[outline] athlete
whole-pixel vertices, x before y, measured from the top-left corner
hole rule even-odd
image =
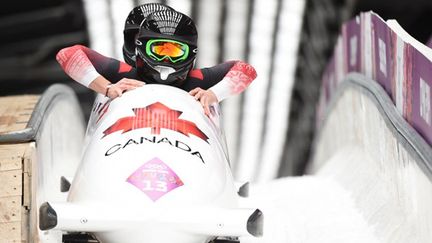
[[[135,66],[104,56],[82,45],[76,45],[60,50],[57,55],[57,60],[65,72],[73,79],[99,93],[103,94],[112,99],[121,96],[123,92],[148,84],[163,84],[177,87],[186,91],[202,104],[206,115],[210,114],[209,105],[221,101],[231,95],[241,93],[256,77],[255,69],[250,65],[241,61],[228,61],[210,68],[193,69],[197,52],[197,40],[198,36],[196,27],[192,19],[185,15],[172,9],[166,9],[147,12],[134,38],[125,39],[125,46],[133,46],[129,40],[135,40],[135,55],[128,55],[131,53],[124,51],[125,61],[131,64],[135,61]]]

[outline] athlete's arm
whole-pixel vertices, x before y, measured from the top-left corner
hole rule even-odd
[[[236,61],[234,64],[225,75],[222,80],[209,89],[216,95],[218,102],[220,102],[229,96],[238,94],[244,91],[257,76],[255,69],[250,64],[240,61]]]
[[[143,85],[144,83],[137,80],[124,78],[128,76],[127,73],[131,71],[132,67],[115,59],[104,56],[93,50],[81,45],[74,45],[74,46],[63,48],[57,54],[56,58],[63,69],[71,78],[85,86],[90,88],[96,92],[107,95],[111,98],[119,97],[123,92]],[[111,81],[116,82],[114,85]]]
[[[200,74],[207,84],[215,84],[207,89],[202,89],[206,87],[198,87],[193,89],[188,93],[198,99],[202,105],[206,114],[209,115],[209,104],[215,103],[221,101],[229,96],[243,92],[256,77],[256,70],[250,65],[241,61],[229,61],[231,62],[226,62],[209,69],[204,69],[199,72],[194,70],[192,75],[199,76],[196,74]]]
[[[249,64],[242,61],[229,61],[215,66],[211,68],[206,68],[199,70],[195,70],[191,71],[191,76],[199,79],[201,81],[192,84],[195,88],[191,90],[191,94],[196,94],[199,88],[212,91],[216,95],[218,103],[229,96],[237,94],[242,93],[257,76],[255,69]]]

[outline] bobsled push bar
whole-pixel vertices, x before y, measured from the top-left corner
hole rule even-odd
[[[73,232],[90,232],[113,231],[121,230],[129,228],[133,228],[146,223],[159,224],[167,228],[189,232],[193,234],[199,234],[217,236],[244,236],[251,235],[257,237],[263,236],[263,214],[259,209],[241,208],[227,209],[229,208],[183,208],[179,209],[159,208],[130,213],[124,210],[124,207],[114,207],[106,205],[79,205],[72,203],[51,203],[45,202],[40,206],[39,213],[39,229],[44,230],[56,229]],[[110,212],[108,216],[106,212]]]

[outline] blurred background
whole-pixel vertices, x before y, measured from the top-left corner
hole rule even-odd
[[[363,11],[374,11],[384,19],[396,19],[405,30],[422,43],[431,43],[432,27],[432,1],[428,0],[220,0],[170,0],[160,1],[116,0],[20,0],[7,2],[0,10],[0,95],[41,93],[52,83],[63,83],[73,88],[80,99],[83,111],[87,120],[95,94],[66,76],[55,59],[56,52],[64,47],[75,44],[87,45],[102,54],[122,60],[123,30],[125,18],[133,7],[147,2],[159,2],[164,3],[192,17],[199,28],[199,51],[197,67],[206,67],[231,59],[245,60],[256,68],[258,76],[246,92],[236,97],[232,97],[222,102],[224,126],[234,174],[237,180],[264,181],[279,177],[303,174],[311,152],[314,137],[315,111],[322,73],[332,53],[342,23]]]

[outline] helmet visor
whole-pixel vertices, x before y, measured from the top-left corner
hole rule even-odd
[[[153,59],[157,61],[169,60],[170,62],[175,63],[185,60],[189,54],[189,46],[184,43],[172,40],[164,39],[153,39],[146,42],[146,54]]]

